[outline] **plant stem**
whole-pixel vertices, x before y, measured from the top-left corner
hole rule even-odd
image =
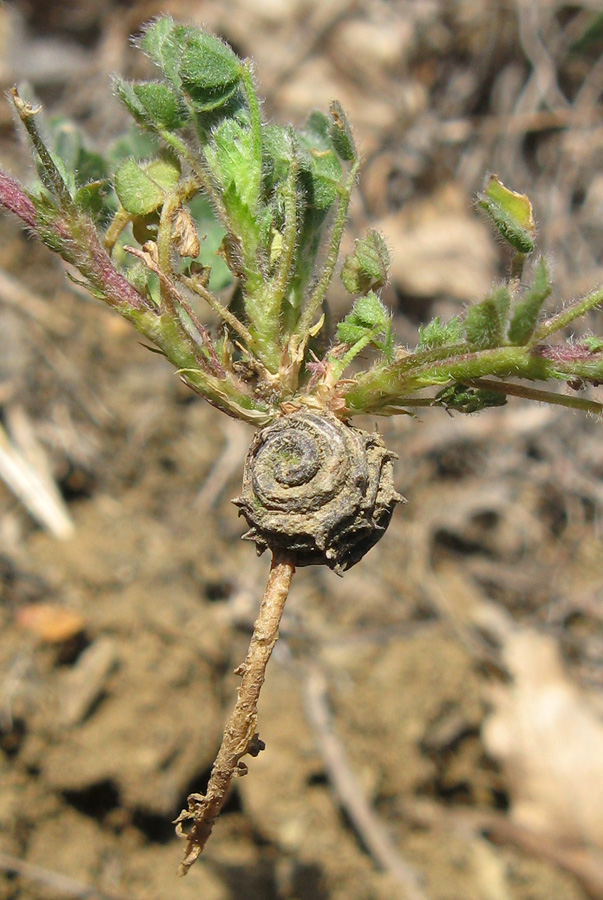
[[[27,132],[40,163],[40,177],[46,188],[56,195],[62,208],[69,211],[75,211],[75,205],[63,178],[51,154],[47,148],[38,131],[34,117],[42,107],[34,108],[19,96],[16,85],[9,92],[18,115]]]
[[[245,661],[234,673],[243,675],[236,703],[224,732],[220,748],[213,766],[206,794],[191,794],[188,798],[188,809],[182,811],[175,821],[178,835],[186,837],[187,842],[184,857],[178,873],[184,875],[200,855],[213,829],[214,824],[224,804],[233,778],[247,773],[246,765],[240,761],[247,753],[256,756],[264,746],[256,734],[258,700],[265,677],[265,670],[278,637],[278,629],[295,568],[292,558],[286,554],[274,551],[271,569]],[[192,823],[191,831],[184,827],[183,823]]]
[[[571,303],[564,309],[541,324],[535,331],[530,340],[530,345],[533,345],[565,327],[576,319],[582,316],[588,311],[603,303],[603,288],[599,288],[589,294],[585,297]]]
[[[350,199],[359,169],[359,163],[357,159],[352,165],[345,182],[340,188],[341,194],[334,224],[332,230],[327,255],[322,270],[322,274],[308,301],[298,321],[295,331],[295,335],[307,336],[310,327],[324,300],[332,278],[339,254],[340,245],[347,218]]]
[[[496,382],[489,379],[479,378],[467,382],[470,386],[493,391],[510,396],[515,396],[592,413],[596,415],[603,415],[603,404],[597,401],[579,397],[570,396],[554,392],[537,389],[527,385],[504,382]]]
[[[442,386],[453,381],[465,383],[487,376],[525,378],[533,381],[564,380],[579,378],[592,381],[603,381],[603,360],[599,354],[577,359],[550,358],[535,351],[539,348],[505,346],[462,354],[442,360],[432,361],[414,369],[406,359],[384,367],[376,367],[357,377],[355,385],[345,394],[348,415],[354,415],[361,411],[373,413],[399,403],[399,398],[431,386]]]
[[[246,96],[250,115],[254,162],[253,178],[254,182],[253,191],[254,202],[251,208],[252,213],[256,212],[260,200],[262,165],[262,125],[257,95],[253,83],[250,61],[245,60],[241,69],[241,79]]]
[[[298,169],[298,161],[294,150],[291,159],[283,196],[285,216],[281,254],[277,264],[275,276],[271,288],[269,303],[272,318],[276,325],[275,330],[278,334],[281,307],[286,293],[292,270],[297,236],[298,223],[297,218],[297,204],[296,181]]]

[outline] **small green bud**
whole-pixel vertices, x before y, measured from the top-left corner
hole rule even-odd
[[[463,322],[467,341],[471,344],[480,349],[492,348],[501,345],[503,338],[503,331],[497,307],[492,298],[487,299],[470,307],[467,312]]]
[[[509,328],[508,337],[512,344],[520,346],[527,343],[535,330],[539,314],[543,304],[551,292],[552,286],[544,259],[540,257],[536,266],[532,282],[522,298],[516,303]]]
[[[499,234],[515,249],[524,254],[534,251],[535,229],[531,203],[526,195],[514,192],[505,187],[496,175],[492,175],[488,180],[484,192],[478,195],[479,205],[487,212]]]
[[[384,241],[379,233],[371,229],[365,238],[356,240],[354,252],[344,259],[340,277],[345,288],[350,294],[365,293],[371,289],[377,289],[383,286],[387,281],[389,262],[389,255]]]
[[[242,203],[250,208],[253,203],[256,183],[255,178],[253,137],[250,129],[245,127],[234,119],[225,118],[212,134],[213,141],[206,147],[206,158],[212,172],[225,191],[230,189],[236,204]]]
[[[330,106],[331,120],[329,131],[329,135],[334,148],[339,157],[345,161],[351,161],[356,158],[357,153],[351,129],[346,116],[341,105],[338,101],[333,101]]]
[[[183,85],[198,111],[209,111],[224,105],[234,93],[239,83],[241,68],[241,63],[233,50],[218,38],[198,30],[191,29],[186,37],[179,69],[179,74]]]
[[[490,297],[497,311],[501,327],[501,332],[504,332],[508,323],[511,297],[509,289],[507,285],[503,284],[495,287],[491,293]]]
[[[478,412],[486,408],[504,406],[507,402],[507,398],[503,393],[482,389],[476,389],[460,384],[454,384],[446,387],[436,395],[436,400],[449,409],[453,409],[466,414]]]

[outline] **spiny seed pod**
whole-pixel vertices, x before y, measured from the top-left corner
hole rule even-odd
[[[251,528],[243,537],[255,541],[259,554],[268,548],[285,550],[293,555],[297,566],[325,564],[339,573],[357,563],[382,536],[389,525],[395,504],[404,500],[394,489],[392,461],[396,456],[386,449],[379,434],[370,434],[342,422],[330,413],[308,413],[303,412],[284,417],[255,435],[246,458],[241,496],[233,500]]]

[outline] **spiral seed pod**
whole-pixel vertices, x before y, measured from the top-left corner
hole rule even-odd
[[[302,413],[287,416],[257,433],[250,447],[245,464],[241,496],[233,500],[251,527],[243,538],[255,541],[259,554],[268,548],[285,550],[293,555],[298,566],[325,564],[339,573],[357,563],[382,536],[389,525],[395,504],[404,500],[394,489],[392,461],[396,456],[386,449],[380,435],[368,433],[343,423],[330,413]]]

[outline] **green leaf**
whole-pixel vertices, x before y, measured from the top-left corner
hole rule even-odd
[[[156,183],[164,192],[168,192],[174,189],[178,183],[180,177],[181,171],[178,160],[170,154],[164,153],[151,161],[143,167],[144,173]]]
[[[211,143],[206,148],[206,159],[213,173],[222,187],[226,190],[233,187],[235,193],[243,204],[251,206],[255,199],[255,188],[257,184],[254,174],[256,163],[254,154],[253,137],[250,129],[244,127],[234,119],[226,118],[213,133]]]
[[[291,164],[292,151],[292,145],[294,138],[293,128],[274,125],[269,125],[264,127],[262,131],[263,175],[264,181],[269,191],[273,190],[276,185],[285,181]]]
[[[84,185],[78,188],[74,195],[74,200],[78,208],[88,214],[94,219],[98,218],[103,214],[104,210],[107,183],[104,181],[95,181]]]
[[[531,203],[526,195],[514,192],[504,186],[497,176],[493,175],[488,179],[483,193],[478,195],[479,205],[487,212],[499,234],[518,251],[525,254],[533,252],[535,244],[535,228]]]
[[[170,129],[176,129],[182,127],[188,119],[187,111],[177,99],[170,89],[163,84],[151,82],[142,82],[133,84],[133,93],[139,101],[149,119],[158,126]]]
[[[431,349],[443,346],[456,344],[462,341],[464,335],[463,326],[459,317],[454,317],[445,325],[442,324],[439,317],[436,317],[425,325],[419,327],[419,339],[417,350]]]
[[[183,44],[183,51],[179,69],[179,73],[183,86],[190,96],[196,109],[200,111],[209,111],[224,105],[234,93],[239,83],[241,64],[232,49],[218,38],[196,29],[190,29]]]
[[[337,197],[342,178],[341,166],[328,134],[330,125],[329,119],[321,112],[312,112],[303,130],[299,135],[302,152],[300,156],[300,169],[308,194],[308,205],[319,210],[327,210]]]
[[[161,70],[176,90],[180,88],[180,80],[178,72],[182,51],[183,42],[187,34],[196,30],[186,26],[176,25],[170,16],[163,16],[155,20],[146,27],[144,34],[139,43],[140,48]]]
[[[531,337],[537,325],[538,317],[543,304],[551,292],[552,286],[545,261],[541,256],[536,266],[532,282],[523,297],[516,303],[509,328],[508,337],[513,345],[525,345]]]
[[[116,74],[113,78],[113,86],[115,95],[135,120],[137,122],[142,125],[148,125],[149,118],[144,106],[136,95],[134,91],[133,83],[125,80]]]
[[[371,289],[376,289],[381,287],[386,283],[389,265],[389,255],[384,241],[379,233],[371,229],[365,238],[356,240],[354,252],[344,260],[340,276],[345,289],[352,294],[365,293]]]
[[[374,332],[374,337],[382,333],[387,332],[390,327],[390,314],[378,296],[372,292],[367,295],[356,300],[351,311],[337,326],[337,338],[341,343],[352,344],[362,339],[370,332]]]
[[[114,177],[114,188],[120,202],[125,210],[133,215],[140,216],[145,216],[158,209],[163,202],[164,192],[157,182],[147,175],[134,160],[128,159],[120,166]]]
[[[329,129],[329,136],[336,152],[341,159],[345,161],[351,161],[356,158],[357,152],[349,123],[341,105],[338,101],[333,101],[330,106],[331,121]]]

